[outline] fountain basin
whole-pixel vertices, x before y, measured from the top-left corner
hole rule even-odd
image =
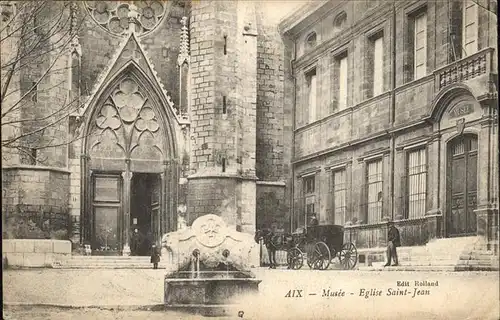
[[[261,281],[254,278],[249,278],[245,272],[237,271],[200,271],[195,276],[190,272],[180,272],[174,275],[167,275],[165,278],[165,294],[164,298],[165,308],[199,314],[206,316],[226,316],[234,313],[237,300],[245,296],[258,293],[258,286]]]
[[[213,316],[238,315],[237,308],[245,298],[258,293],[258,287],[261,280],[257,280],[250,270],[251,266],[258,260],[260,247],[256,247],[253,235],[236,231],[236,226],[228,227],[220,216],[209,214],[197,218],[190,227],[165,234],[162,239],[162,251],[168,263],[164,283],[164,303],[166,309],[176,309],[180,311],[199,314],[206,316]]]

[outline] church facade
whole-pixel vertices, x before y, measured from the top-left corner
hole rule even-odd
[[[136,229],[151,242],[159,242],[163,234],[191,224],[200,215],[215,213],[239,231],[253,233],[257,225],[274,225],[289,230],[290,168],[292,126],[288,122],[293,105],[285,103],[285,90],[291,90],[284,47],[276,26],[257,2],[237,1],[116,1],[51,3],[45,17],[52,17],[59,11],[68,21],[68,46],[64,54],[46,60],[57,61],[66,71],[43,77],[44,65],[21,70],[12,82],[18,86],[21,100],[27,100],[26,91],[31,97],[25,107],[10,115],[11,119],[22,119],[20,128],[2,127],[2,134],[15,138],[22,132],[39,132],[34,123],[52,117],[58,102],[71,100],[75,106],[64,120],[51,123],[29,145],[27,157],[25,150],[2,148],[3,222],[8,227],[21,219],[37,221],[52,230],[67,230],[74,245],[90,243],[95,253],[130,254],[132,232]],[[15,18],[16,3],[2,9]],[[50,136],[51,144],[44,144]]]

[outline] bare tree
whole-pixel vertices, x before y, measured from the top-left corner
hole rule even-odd
[[[73,70],[79,66],[75,64],[73,58],[78,31],[83,20],[77,21],[74,3],[67,1],[61,2],[49,1],[0,2],[1,17],[0,34],[1,88],[0,92],[2,137],[1,142],[3,160],[8,156],[17,155],[21,162],[42,163],[47,160],[40,156],[44,149],[48,151],[72,143],[73,138],[68,135],[68,118],[81,108],[82,102],[72,79]]]

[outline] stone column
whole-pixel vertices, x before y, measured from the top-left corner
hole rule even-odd
[[[403,148],[395,148],[394,165],[394,188],[392,196],[394,197],[394,206],[392,220],[399,220],[404,218],[405,207],[406,201],[405,203],[406,192],[405,188],[406,184],[404,180],[405,178],[405,154]]]
[[[79,229],[80,235],[80,245],[86,240],[86,228],[87,230],[86,221],[87,218],[85,213],[89,210],[86,205],[85,200],[88,193],[88,188],[87,190],[86,182],[88,178],[86,174],[86,157],[83,153],[80,157],[80,166],[81,178],[80,182],[81,186],[80,193],[80,231]]]
[[[130,203],[131,185],[131,181],[133,174],[129,169],[130,160],[127,160],[127,170],[122,173],[123,183],[123,196],[124,194],[123,203],[123,215],[124,219],[123,226],[124,227],[123,234],[124,235],[123,240],[124,240],[123,247],[122,256],[129,256],[131,252],[130,249]]]
[[[440,156],[441,148],[441,142],[440,137],[437,133],[428,144],[427,150],[428,158],[428,167],[427,171],[428,183],[428,196],[426,206],[427,204],[428,212],[425,214],[435,214],[440,213],[439,193],[440,191],[440,182],[445,183],[445,181],[440,181],[440,166],[442,161]]]
[[[477,222],[477,235],[482,237],[485,244],[485,249],[498,252],[498,219],[499,213],[497,199],[498,197],[496,192],[498,177],[497,168],[498,148],[496,116],[494,109],[496,101],[488,101],[482,102],[483,106],[486,111],[481,122],[481,129],[478,139],[478,156],[478,205],[475,211]]]

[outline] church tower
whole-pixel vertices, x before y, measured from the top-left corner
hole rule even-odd
[[[235,225],[240,231],[253,232],[255,227],[256,203],[256,180],[255,159],[256,155],[257,49],[257,33],[255,3],[243,1],[193,1],[192,5],[190,27],[190,115],[192,127],[191,136],[190,174],[188,178],[187,215],[188,224],[201,215],[212,213],[220,215],[228,224]]]

